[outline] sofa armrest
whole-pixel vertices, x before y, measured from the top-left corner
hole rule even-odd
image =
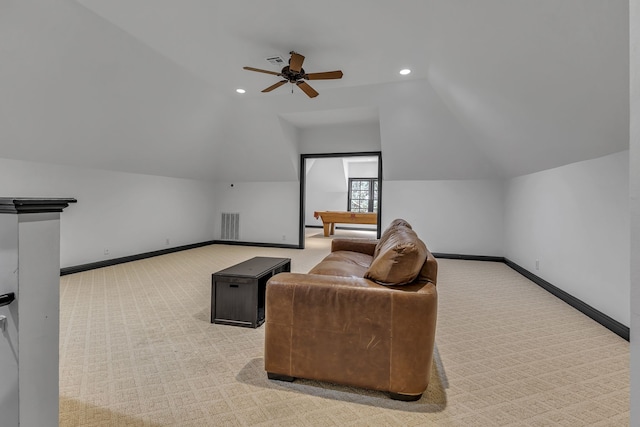
[[[347,384],[355,386],[415,395],[422,393],[428,384],[432,360],[437,311],[436,287],[430,283],[393,287],[383,286],[363,278],[291,273],[281,273],[272,277],[267,284],[266,292],[265,368],[269,373]]]
[[[331,252],[342,251],[349,251],[363,253],[368,255],[373,256],[378,240],[376,239],[333,239],[331,245]]]

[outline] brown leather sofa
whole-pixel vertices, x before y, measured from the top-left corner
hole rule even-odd
[[[429,384],[436,327],[437,307],[436,279],[437,275],[437,262],[405,220],[394,220],[379,240],[333,239],[330,254],[307,274],[279,273],[269,280],[266,291],[265,369],[270,379],[292,381],[296,378],[304,378],[390,392],[391,398],[410,401],[419,399]]]

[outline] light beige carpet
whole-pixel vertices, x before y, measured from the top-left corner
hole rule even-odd
[[[629,424],[629,344],[501,263],[451,260],[439,260],[439,314],[432,382],[422,399],[416,402],[396,402],[383,393],[306,380],[287,383],[267,380],[263,367],[264,326],[256,329],[210,324],[211,273],[255,256],[291,257],[294,272],[306,272],[328,253],[330,239],[308,238],[307,249],[297,250],[215,245],[61,277],[60,392],[60,426],[520,426],[624,426]]]

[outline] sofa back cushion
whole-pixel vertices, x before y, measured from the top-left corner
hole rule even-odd
[[[352,277],[362,278],[370,265],[372,260],[372,256],[367,254],[351,251],[335,251],[326,256],[324,259],[310,270],[308,274],[314,274],[335,276]]]
[[[375,255],[369,268],[364,277],[383,285],[400,285],[410,283],[415,280],[425,263],[428,251],[425,244],[420,240],[415,232],[408,226],[395,224],[386,230],[376,248]]]

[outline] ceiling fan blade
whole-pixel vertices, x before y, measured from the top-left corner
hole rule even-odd
[[[276,72],[250,67],[243,67],[243,69],[251,71],[259,72],[274,75],[280,76],[283,74]]]
[[[310,85],[303,81],[299,81],[295,83],[297,86],[311,98],[317,97],[319,93],[313,89]]]
[[[304,56],[299,54],[295,52],[291,52],[291,58],[289,62],[289,69],[294,72],[298,73],[301,71],[303,62],[305,58]]]
[[[279,87],[288,82],[288,80],[282,80],[263,90],[260,92],[269,92]]]
[[[305,75],[304,78],[308,80],[312,80],[333,79],[340,79],[344,76],[343,75],[342,71],[338,70],[336,71],[323,72],[315,73],[310,73]]]

